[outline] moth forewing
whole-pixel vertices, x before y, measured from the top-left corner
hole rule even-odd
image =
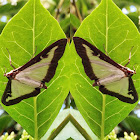
[[[5,74],[5,75],[9,80],[7,84],[6,88],[2,97],[2,103],[8,106],[8,105],[12,105],[18,103],[24,99],[38,95],[40,93],[40,89],[42,88],[47,89],[47,87],[45,84],[45,82],[49,82],[53,77],[55,74],[55,73],[58,63],[59,60],[63,55],[67,41],[67,39],[60,39],[52,44],[46,48],[36,56],[24,65]]]
[[[120,100],[124,102],[131,103],[135,103],[138,99],[137,93],[134,86],[133,82],[131,78],[135,73],[136,72],[132,70],[117,63],[94,46],[85,40],[79,37],[73,37],[73,39],[77,53],[81,57],[84,68],[86,74],[91,80],[95,80],[95,83],[94,81],[93,86],[99,86],[99,89],[102,93],[117,97]]]

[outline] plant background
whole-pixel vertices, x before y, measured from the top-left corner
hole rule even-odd
[[[76,0],[78,1],[72,0],[43,0],[41,1],[44,7],[57,19],[60,24],[61,27],[65,33],[69,41],[70,42],[75,32],[78,28],[85,17],[89,15],[98,5],[100,2],[100,0]],[[118,137],[123,137],[124,130],[125,131],[129,133],[132,131],[140,137],[140,102],[124,121],[121,122],[115,129],[116,133]],[[0,3],[0,32],[2,31],[4,27],[7,23],[22,7],[27,1],[25,0],[1,0]],[[113,0],[116,4],[123,12],[125,14],[132,20],[138,29],[139,31],[140,29],[140,1],[136,0]],[[10,132],[14,131],[16,134],[16,139],[18,140],[23,130],[21,126],[14,121],[3,109],[1,105],[0,107],[0,135],[1,135],[5,132],[11,133]],[[74,101],[73,98],[70,93],[69,94],[65,100],[60,111],[66,108],[72,108],[77,109]]]

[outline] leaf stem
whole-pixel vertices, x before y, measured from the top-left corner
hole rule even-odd
[[[35,130],[34,133],[35,131],[35,135],[34,139],[37,140],[38,140],[38,134],[37,121],[37,112],[36,107],[37,109],[36,102],[36,98],[38,97],[35,97],[33,98],[34,102],[34,122],[35,128],[34,126]]]
[[[105,105],[106,99],[106,95],[103,95],[103,99],[102,112],[102,116],[101,129],[101,140],[105,139],[104,138],[104,128],[105,130],[104,125],[105,121],[104,123],[105,119]]]
[[[60,10],[64,2],[64,0],[60,0],[58,5],[55,17],[55,18],[57,21],[60,13]]]
[[[103,95],[103,99],[102,112],[102,118],[101,131],[101,140],[105,139],[104,138],[104,129],[105,129],[104,125],[105,121],[104,123],[105,119],[105,105],[106,99],[106,95]],[[108,0],[106,0],[106,51],[107,53],[108,45]]]
[[[80,21],[81,23],[82,21],[82,17],[78,8],[77,7],[75,0],[71,0],[72,5],[75,7],[76,14]]]
[[[35,128],[34,126],[35,129],[34,134],[35,132],[34,136],[34,139],[37,140],[38,140],[38,134],[37,121],[37,107],[36,98],[38,97],[34,97],[33,99],[34,103],[34,124]],[[32,30],[33,34],[33,54],[35,54],[35,10],[36,6],[35,8],[36,4],[36,0],[34,0],[33,3],[33,26]]]
[[[108,0],[106,0],[106,52],[108,52]]]
[[[32,30],[33,34],[33,55],[35,52],[35,0],[34,0],[33,11],[33,26]]]

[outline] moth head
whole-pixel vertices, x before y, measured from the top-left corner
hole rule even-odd
[[[129,77],[134,75],[132,74],[136,74],[136,71],[134,70],[130,70],[132,69],[127,68],[127,76],[129,76]]]
[[[16,68],[15,70],[11,70],[10,72],[4,74],[4,76],[5,76],[10,79],[14,79],[16,74],[18,73],[18,70]]]

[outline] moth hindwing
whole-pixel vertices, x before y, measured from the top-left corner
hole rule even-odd
[[[8,79],[8,82],[6,88],[2,97],[2,103],[7,106],[19,103],[21,101],[24,99],[38,95],[40,93],[40,89],[42,88],[47,89],[47,87],[45,84],[45,82],[49,82],[53,77],[55,74],[55,73],[58,63],[59,60],[63,55],[67,41],[67,39],[60,39],[52,44],[46,48],[36,56],[24,65],[5,74],[5,75]]]
[[[77,53],[81,57],[84,68],[86,74],[91,80],[95,80],[95,83],[94,81],[93,86],[99,86],[99,90],[104,94],[106,94],[117,97],[120,100],[124,102],[130,103],[134,103],[138,100],[138,96],[131,77],[135,74],[135,71],[131,70],[128,68],[117,63],[94,46],[87,41],[79,37],[73,37],[73,39]]]

